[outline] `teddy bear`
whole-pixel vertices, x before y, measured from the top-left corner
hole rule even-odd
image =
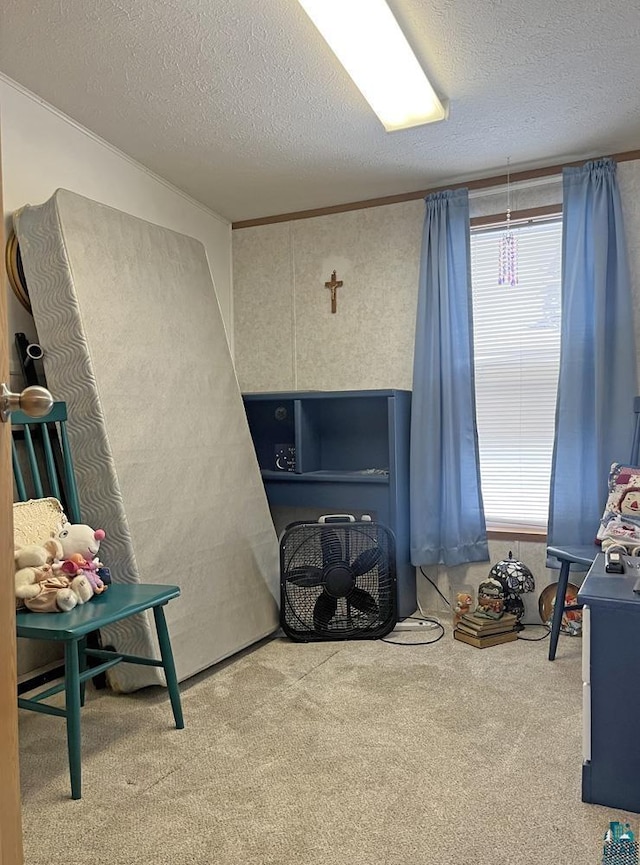
[[[463,615],[470,613],[473,602],[473,598],[470,593],[463,591],[458,591],[455,596],[454,619],[454,627],[459,623]]]
[[[13,552],[16,566],[15,581],[15,591],[16,599],[30,610],[42,612],[69,611],[79,604],[86,603],[94,594],[90,583],[84,574],[71,578],[58,570],[62,548],[58,541],[52,538],[41,544],[32,544],[19,547]]]
[[[62,553],[62,546],[52,538],[42,544],[32,544],[19,546],[14,550],[15,574],[15,594],[17,599],[22,600],[35,597],[40,593],[39,583],[53,574],[53,564],[58,561]]]

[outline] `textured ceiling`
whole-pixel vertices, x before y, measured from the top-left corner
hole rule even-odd
[[[2,0],[0,15],[0,71],[222,215],[239,220],[395,194],[503,171],[508,156],[514,169],[639,148],[640,14],[635,0],[389,0],[436,90],[449,101],[450,115],[446,122],[387,134],[295,0]]]

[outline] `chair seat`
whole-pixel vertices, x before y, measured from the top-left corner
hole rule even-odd
[[[595,544],[581,545],[562,547],[547,546],[547,556],[556,558],[560,561],[567,561],[571,564],[580,564],[590,566],[598,553],[601,552],[601,548]]]
[[[106,591],[68,612],[50,613],[43,613],[28,611],[19,611],[16,615],[17,633],[19,637],[57,641],[65,641],[77,639],[117,621],[166,603],[181,594],[178,586],[147,584],[111,584]]]

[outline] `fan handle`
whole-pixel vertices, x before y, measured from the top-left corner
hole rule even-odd
[[[356,522],[355,516],[350,514],[326,514],[318,518],[318,522],[322,524],[329,523]]]

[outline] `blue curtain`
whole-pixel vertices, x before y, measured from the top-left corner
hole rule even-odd
[[[421,259],[414,361],[410,457],[411,461],[410,488],[411,557],[414,566],[440,563],[450,566],[476,561],[485,561],[489,558],[480,481],[475,406],[468,190],[462,189],[438,193],[427,197]]]
[[[621,205],[614,161],[606,159],[563,170],[563,240],[561,352],[550,496],[548,543],[557,547],[593,543],[607,496],[607,481],[611,462],[626,462],[630,455],[633,430],[633,399],[637,392],[636,359],[631,292]]]

